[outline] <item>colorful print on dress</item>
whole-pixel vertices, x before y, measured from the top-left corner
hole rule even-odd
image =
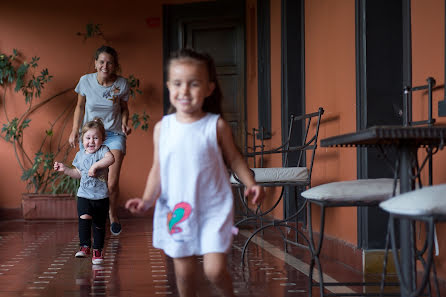
[[[167,225],[170,236],[171,235],[183,232],[182,228],[178,227],[177,225],[182,222],[183,222],[187,219],[188,219],[191,213],[192,209],[190,204],[186,202],[181,202],[177,204],[176,204],[172,211],[167,214]]]

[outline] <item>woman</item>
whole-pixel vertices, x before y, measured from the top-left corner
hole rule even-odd
[[[115,163],[110,166],[108,182],[110,206],[109,212],[110,226],[111,233],[114,235],[119,235],[122,229],[121,225],[117,216],[117,201],[119,193],[119,179],[121,167],[126,151],[126,137],[131,133],[131,129],[128,125],[129,112],[127,102],[129,98],[129,86],[127,80],[116,73],[120,68],[116,50],[108,46],[102,46],[95,52],[95,66],[96,72],[84,75],[80,79],[75,91],[78,95],[78,99],[74,114],[72,131],[69,138],[69,143],[74,148],[79,137],[79,130],[83,124],[92,120],[97,117],[102,119],[106,130],[106,136],[104,144],[108,146],[115,158]]]

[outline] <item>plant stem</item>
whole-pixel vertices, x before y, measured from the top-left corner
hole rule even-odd
[[[4,98],[3,102],[3,106],[5,117],[7,122],[9,122],[9,118],[7,113],[6,104],[6,94],[7,88],[5,87],[4,89],[3,100]]]

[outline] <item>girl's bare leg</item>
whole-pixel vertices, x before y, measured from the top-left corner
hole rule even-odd
[[[118,222],[117,211],[117,202],[119,195],[119,180],[120,172],[122,164],[124,158],[124,154],[119,150],[111,150],[114,156],[115,160],[114,164],[109,167],[108,186],[109,192],[109,200],[110,204],[109,213],[110,224],[114,222]]]
[[[195,297],[197,292],[196,277],[197,269],[197,260],[195,256],[190,256],[192,257],[176,258],[173,259],[176,278],[178,292],[181,297]]]
[[[213,283],[219,292],[221,296],[228,297],[235,297],[232,284],[232,279],[230,274],[227,268],[227,255],[223,253],[210,253],[204,255],[204,272],[209,281]]]

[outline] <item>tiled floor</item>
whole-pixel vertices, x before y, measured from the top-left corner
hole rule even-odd
[[[175,284],[172,261],[160,251],[152,247],[152,228],[151,219],[123,219],[123,232],[118,236],[106,235],[105,262],[103,266],[91,265],[91,259],[78,259],[73,256],[78,249],[77,222],[66,222],[60,221],[46,222],[0,221],[0,297],[33,296],[51,297],[56,296],[61,297],[120,296],[125,297],[178,296]],[[308,296],[308,267],[305,261],[308,257],[308,252],[294,247],[288,255],[283,252],[282,243],[274,239],[274,235],[256,236],[250,247],[245,268],[240,267],[241,249],[246,238],[250,234],[249,230],[241,230],[240,234],[236,236],[230,256],[230,263],[236,295],[240,297],[292,297]],[[324,268],[328,273],[343,281],[361,280],[360,276],[341,265],[332,263]],[[201,281],[200,296],[212,297],[218,296],[203,277],[198,277]],[[313,288],[313,296],[319,296],[317,288]]]

